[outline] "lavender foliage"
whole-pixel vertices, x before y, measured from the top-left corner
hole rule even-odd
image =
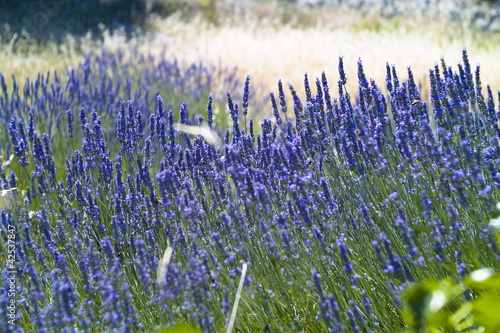
[[[272,119],[249,120],[247,131],[246,116],[249,109],[249,78],[244,82],[241,120],[233,91],[242,91],[233,73],[225,73],[230,91],[210,94],[210,78],[218,72],[198,64],[180,75],[178,64],[134,54],[101,53],[65,75],[46,73],[26,86],[30,93],[20,94],[16,84],[9,93],[3,78],[0,105],[2,156],[14,155],[12,161],[0,163],[0,189],[7,194],[0,196],[0,240],[2,271],[0,326],[5,331],[148,331],[187,321],[205,332],[225,331],[245,262],[248,266],[236,326],[239,332],[298,331],[397,332],[403,328],[400,291],[410,282],[445,277],[458,280],[477,267],[498,267],[500,252],[487,222],[494,204],[500,197],[500,152],[498,115],[490,86],[483,97],[479,67],[473,75],[465,49],[456,73],[444,63],[430,70],[430,100],[424,100],[409,68],[407,81],[399,78],[394,66],[387,65],[386,94],[367,76],[361,60],[358,64],[359,94],[354,98],[346,92],[343,59],[339,59],[338,97],[331,92],[325,72],[312,90],[306,75],[304,104],[295,89],[289,85],[293,102],[287,106],[282,81],[271,98]],[[7,305],[12,298],[16,302],[15,327],[5,322]],[[15,292],[10,296],[9,271],[16,270]],[[15,260],[8,259],[13,239]],[[230,117],[217,111],[227,107]],[[81,110],[74,118],[71,110]]]

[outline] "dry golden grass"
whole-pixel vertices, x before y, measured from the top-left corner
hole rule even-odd
[[[299,13],[292,13],[268,6],[242,7],[221,7],[218,24],[209,24],[200,16],[187,20],[178,15],[173,15],[168,18],[151,18],[148,25],[156,34],[154,38],[146,40],[136,39],[127,42],[121,31],[107,32],[101,46],[110,49],[123,48],[127,43],[145,52],[159,53],[166,49],[168,55],[181,60],[187,64],[200,61],[230,67],[237,67],[242,80],[247,74],[251,75],[253,84],[263,84],[265,94],[276,89],[278,79],[291,84],[302,93],[304,73],[308,73],[311,81],[320,76],[322,71],[326,72],[334,97],[336,89],[338,57],[343,56],[348,81],[347,90],[356,94],[356,69],[358,58],[362,59],[366,76],[375,79],[380,87],[384,87],[385,63],[395,64],[401,80],[407,77],[406,68],[411,66],[416,79],[427,87],[428,70],[443,56],[449,65],[455,66],[460,60],[462,47],[467,47],[471,64],[481,63],[483,86],[489,83],[495,91],[500,88],[500,63],[496,60],[500,51],[500,37],[470,32],[456,24],[452,26],[444,23],[429,23],[418,17],[389,20],[383,19],[374,14],[366,16],[347,10],[325,10],[321,11],[305,10]],[[15,73],[17,78],[33,77],[40,71],[55,69],[61,70],[82,60],[81,53],[97,48],[90,37],[76,41],[69,36],[65,45],[54,45],[28,53],[21,54],[11,51],[8,44],[0,43],[0,71],[9,78],[11,73]]]
[[[338,78],[338,57],[343,56],[348,82],[348,90],[354,94],[357,84],[357,61],[361,58],[367,76],[375,79],[379,86],[384,86],[385,72],[385,63],[395,64],[401,80],[407,77],[406,67],[411,66],[416,79],[426,87],[429,70],[443,56],[448,64],[456,69],[456,65],[461,59],[462,47],[467,47],[472,67],[477,63],[481,63],[481,71],[484,87],[488,82],[495,90],[500,88],[500,64],[496,57],[500,52],[500,38],[490,35],[484,43],[474,40],[474,33],[461,30],[453,33],[445,26],[416,24],[414,20],[403,26],[400,21],[393,24],[388,21],[381,24],[365,19],[363,26],[351,22],[359,22],[358,15],[345,11],[341,12],[324,13],[315,26],[304,27],[291,20],[290,24],[280,25],[280,18],[273,19],[268,16],[258,19],[251,16],[240,15],[240,20],[236,20],[234,15],[216,26],[207,24],[199,19],[187,23],[175,16],[165,19],[158,19],[153,22],[153,28],[165,35],[174,37],[169,46],[172,55],[187,61],[219,62],[228,66],[237,66],[242,78],[247,74],[251,75],[254,82],[261,82],[267,91],[277,91],[276,84],[279,78],[303,92],[303,83],[304,73],[308,72],[310,79],[320,77],[322,70],[326,72],[332,90],[336,90],[336,82]],[[330,14],[331,20],[327,20]]]

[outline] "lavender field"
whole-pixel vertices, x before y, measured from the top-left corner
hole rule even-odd
[[[236,68],[212,61],[185,63],[167,52],[146,52],[141,48],[123,46],[82,53],[75,65],[21,77],[0,72],[0,243],[2,274],[0,293],[0,332],[500,332],[500,309],[500,204],[500,91],[482,80],[483,69],[465,46],[458,54],[456,63],[441,57],[425,73],[386,62],[383,80],[373,80],[363,58],[356,61],[356,70],[348,71],[343,64],[354,61],[341,56],[330,61],[338,71],[311,75],[304,72],[299,86],[276,77],[269,94],[267,82],[242,73]]]

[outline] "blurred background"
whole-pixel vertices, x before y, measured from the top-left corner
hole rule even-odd
[[[250,74],[257,98],[265,98],[270,91],[275,91],[278,79],[291,84],[303,93],[303,74],[308,73],[310,78],[320,77],[323,70],[332,83],[338,80],[337,66],[339,56],[343,57],[348,81],[348,89],[355,90],[357,61],[361,58],[367,75],[383,86],[386,62],[395,65],[402,78],[406,78],[407,66],[411,67],[416,78],[424,88],[427,84],[428,70],[443,57],[449,65],[455,66],[460,60],[462,48],[467,48],[472,65],[480,63],[484,86],[489,82],[495,91],[500,88],[500,19],[500,1],[451,0],[415,0],[411,1],[385,0],[243,0],[237,1],[215,0],[38,0],[22,1],[0,0],[0,70],[8,80],[12,73],[19,79],[36,76],[40,72],[57,69],[63,71],[82,62],[83,55],[106,49],[139,50],[145,54],[164,54],[187,67],[194,63],[214,64],[221,67],[235,68],[242,81]]]

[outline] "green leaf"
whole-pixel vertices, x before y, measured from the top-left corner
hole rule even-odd
[[[498,229],[500,229],[500,217],[497,217],[497,218],[490,220],[490,224],[493,228]]]
[[[469,302],[465,302],[461,304],[460,308],[456,311],[449,317],[449,321],[450,325],[458,330],[464,330],[469,328],[475,323],[470,315],[472,308],[472,304]]]
[[[443,291],[445,286],[441,286],[439,282],[433,281],[427,281],[413,287],[407,291],[406,296],[408,306],[412,316],[412,321],[418,331],[424,327],[426,327],[433,315],[441,309],[448,301],[446,293]]]
[[[485,332],[500,332],[500,298],[497,294],[496,296],[490,296],[482,297],[473,303],[472,313],[473,313],[475,322],[476,324],[485,328]]]
[[[472,306],[469,302],[461,303],[458,309],[454,310],[449,306],[463,293],[464,289],[463,285],[459,284],[453,284],[448,280],[443,280],[439,281],[426,281],[415,286],[408,290],[406,294],[407,307],[405,313],[405,319],[411,333],[411,329],[415,332],[456,332],[462,329],[468,329],[473,325],[471,311]]]
[[[479,288],[499,290],[500,292],[500,274],[496,274],[493,270],[489,268],[477,270],[471,273],[465,282],[465,285],[472,289],[476,289]]]

